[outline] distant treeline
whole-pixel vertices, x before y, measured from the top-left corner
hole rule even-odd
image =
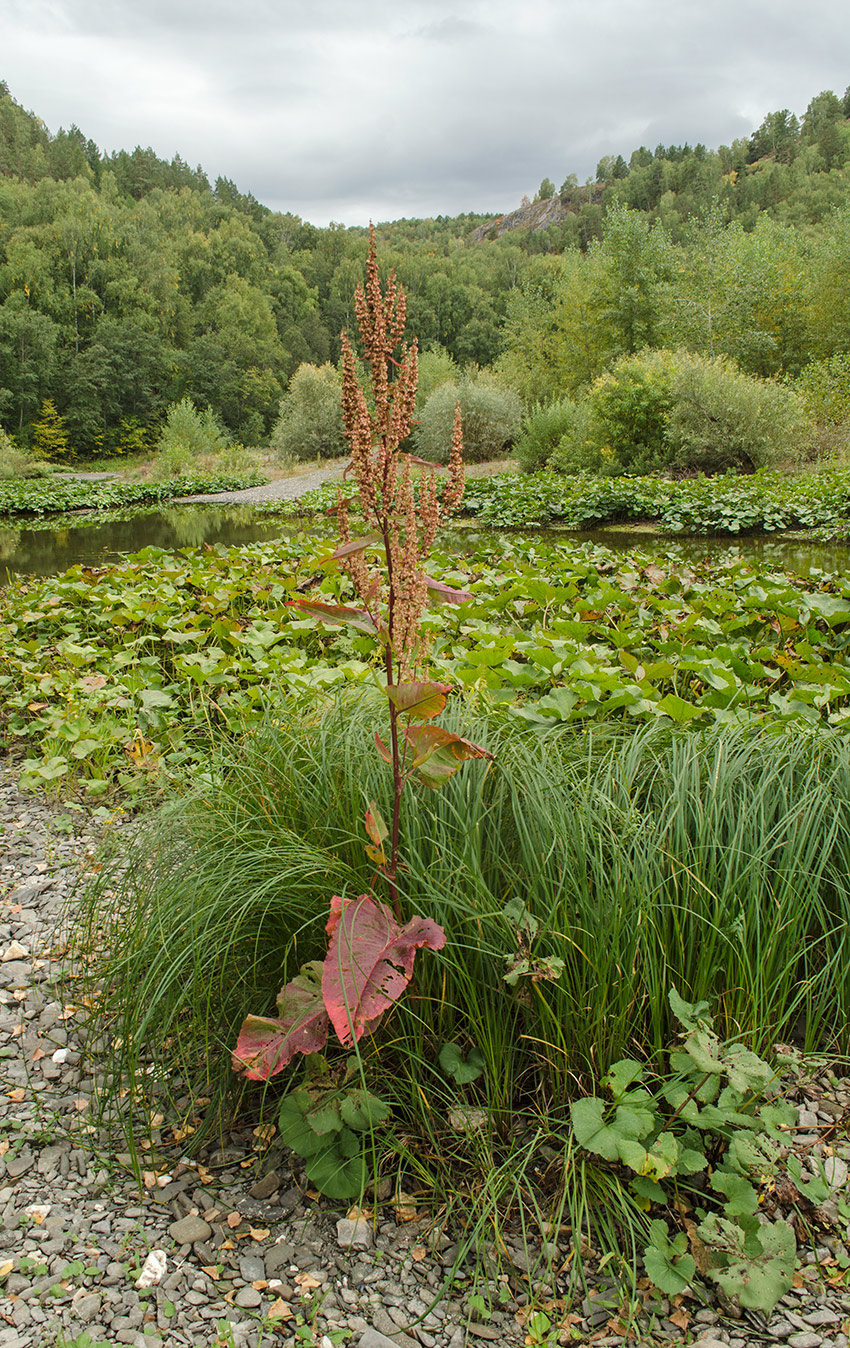
[[[399,221],[379,227],[381,266],[395,268],[408,293],[409,330],[424,348],[444,348],[459,365],[494,366],[528,400],[556,396],[593,378],[623,354],[662,343],[731,357],[752,374],[795,375],[811,361],[850,349],[850,96],[823,92],[813,99],[801,121],[786,110],[769,115],[751,137],[720,148],[660,146],[602,159],[593,185],[568,177],[558,192],[547,178],[537,195],[561,197],[566,218],[544,231],[517,229],[475,245],[470,234],[489,217],[475,215]],[[152,441],[169,404],[185,397],[213,410],[244,444],[266,439],[297,366],[337,361],[341,328],[354,328],[352,297],[367,251],[366,228],[314,227],[293,214],[273,212],[223,177],[211,185],[204,171],[140,148],[106,155],[75,126],[53,134],[0,83],[0,424],[24,446],[48,399],[59,410],[76,453],[138,449]]]

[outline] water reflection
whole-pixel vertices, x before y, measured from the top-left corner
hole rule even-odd
[[[40,575],[57,574],[76,564],[103,565],[148,546],[172,549],[220,543],[229,546],[277,538],[289,530],[289,524],[258,516],[251,506],[173,506],[162,510],[139,512],[126,517],[112,517],[104,521],[63,524],[60,528],[42,526],[30,528],[0,530],[0,572]]]
[[[76,564],[102,565],[150,545],[170,549],[219,544],[233,546],[278,538],[305,524],[279,520],[257,513],[252,506],[174,505],[157,510],[109,514],[109,518],[73,515],[35,528],[0,527],[0,581],[6,572],[39,575],[56,574]],[[743,556],[765,566],[786,569],[804,577],[814,570],[847,573],[850,568],[850,553],[845,545],[821,543],[798,536],[714,537],[677,538],[634,527],[579,532],[559,530],[537,531],[533,536],[562,545],[596,543],[618,552],[642,550],[690,564],[709,558],[720,563]],[[498,549],[493,533],[473,524],[442,535],[443,548],[466,555],[479,546]],[[511,547],[505,534],[504,547]]]

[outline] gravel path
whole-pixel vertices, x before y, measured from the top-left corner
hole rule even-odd
[[[174,498],[181,503],[207,503],[226,502],[248,504],[256,504],[270,501],[295,499],[326,482],[342,479],[342,470],[336,468],[319,469],[303,476],[279,479],[260,486],[239,490]]]
[[[125,1170],[130,1157],[112,1154],[87,1117],[93,1077],[85,1052],[86,1031],[63,996],[57,934],[65,903],[79,877],[93,866],[98,839],[85,817],[19,793],[10,774],[0,766],[0,1090],[4,1106],[0,1126],[0,1348],[74,1348],[77,1342],[155,1348],[269,1348],[270,1344],[302,1344],[309,1348],[458,1348],[487,1341],[508,1347],[528,1341],[520,1322],[527,1299],[529,1255],[517,1242],[493,1274],[492,1310],[470,1321],[471,1281],[463,1268],[446,1298],[441,1289],[457,1254],[449,1236],[431,1231],[425,1214],[381,1204],[375,1221],[355,1220],[305,1196],[287,1165],[268,1171],[249,1128],[232,1134],[198,1160],[177,1159],[169,1174],[147,1176],[142,1193]],[[791,1348],[848,1348],[849,1294],[829,1282],[846,1266],[845,1227],[833,1200],[817,1252],[803,1252],[804,1278],[782,1301],[766,1327],[756,1317],[724,1318],[710,1306],[697,1311],[686,1334],[670,1319],[671,1303],[658,1295],[647,1304],[654,1325],[637,1344],[697,1342],[704,1348],[744,1348],[753,1343],[786,1343]],[[800,1102],[800,1139],[826,1158],[825,1136],[835,1143],[831,1172],[838,1200],[846,1189],[850,1149],[835,1124],[850,1108],[850,1081],[844,1081],[826,1098],[814,1085]],[[579,1307],[578,1342],[625,1345],[610,1312],[590,1297]],[[149,1288],[139,1285],[140,1270],[152,1268]],[[566,1235],[558,1248],[561,1261],[570,1253]],[[117,821],[115,839],[133,826]]]

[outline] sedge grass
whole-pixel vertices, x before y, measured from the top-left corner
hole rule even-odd
[[[838,735],[717,727],[708,731],[567,726],[536,736],[505,712],[481,711],[469,704],[454,711],[456,728],[494,752],[493,763],[469,763],[440,792],[409,791],[404,806],[402,883],[406,910],[434,917],[450,938],[442,953],[419,957],[413,983],[374,1039],[361,1044],[362,1071],[395,1108],[394,1165],[424,1188],[473,1205],[485,1227],[504,1202],[523,1208],[558,1198],[536,1172],[544,1139],[554,1139],[562,1181],[568,1162],[568,1101],[592,1087],[614,1060],[627,1054],[659,1066],[675,1034],[666,996],[672,984],[686,1000],[708,1000],[721,1034],[763,1049],[778,1039],[794,1039],[807,1049],[845,1048],[850,990],[847,936],[850,911],[850,748]],[[306,960],[321,956],[330,895],[364,892],[373,882],[361,821],[368,800],[384,801],[390,785],[371,744],[382,705],[361,691],[318,709],[298,710],[221,754],[191,794],[156,814],[118,871],[105,867],[77,911],[78,946],[94,1002],[93,1025],[106,1054],[101,1101],[134,1130],[126,1094],[148,1119],[167,1097],[182,1115],[201,1097],[213,1100],[207,1121],[233,1110],[230,1052],[244,1014],[271,1012],[278,987]],[[460,1089],[441,1070],[437,1053],[449,1041],[484,1054],[480,1080]],[[573,1223],[604,1194],[606,1176],[586,1165],[570,1191]],[[484,1122],[468,1128],[448,1122],[456,1105],[482,1109]],[[298,1078],[298,1064],[268,1087],[267,1101]],[[636,1232],[642,1219],[635,1207],[610,1220]],[[526,971],[511,986],[504,978],[520,959]]]

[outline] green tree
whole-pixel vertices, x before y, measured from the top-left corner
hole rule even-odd
[[[32,450],[37,458],[47,461],[61,460],[69,454],[70,450],[65,419],[59,414],[53,401],[48,398],[43,400],[39,415],[32,428]]]

